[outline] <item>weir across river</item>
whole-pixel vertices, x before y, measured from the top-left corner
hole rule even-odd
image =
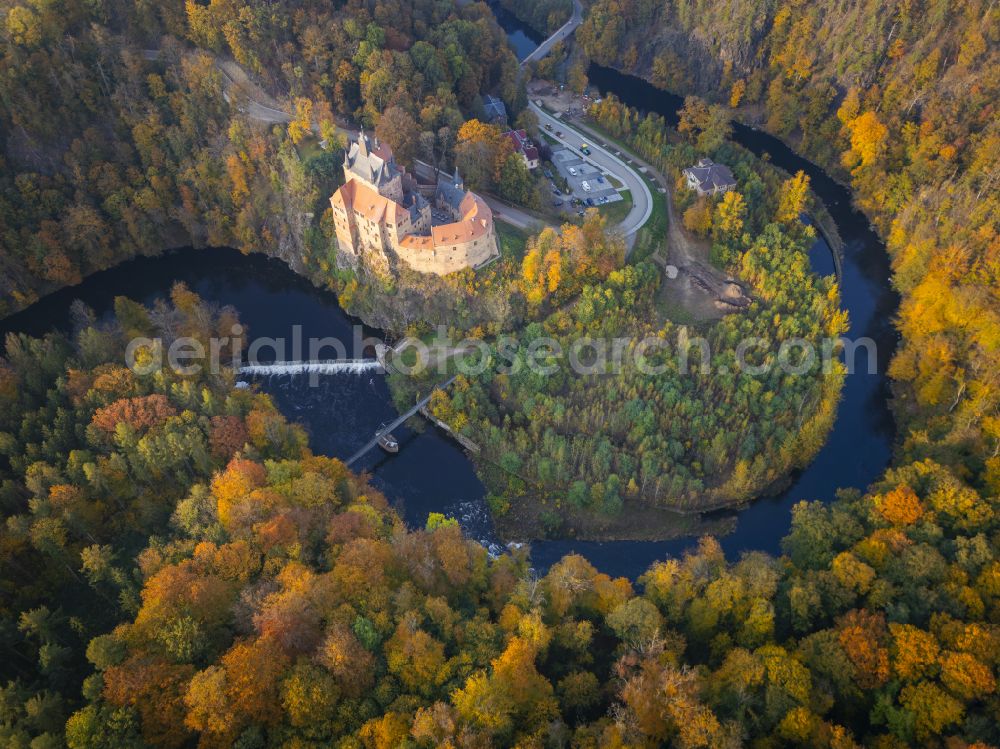
[[[378,359],[332,360],[308,361],[283,361],[266,364],[249,364],[241,366],[239,370],[240,374],[260,376],[312,374],[330,375],[337,374],[358,374],[383,368],[383,360],[384,352],[380,351]],[[421,399],[410,409],[389,424],[380,428],[368,442],[345,462],[348,467],[372,449],[377,446],[381,437],[388,434],[416,414],[428,404],[435,391],[446,389],[457,378],[453,376],[446,381],[435,386],[428,395]]]
[[[276,375],[319,374],[328,375],[345,373],[350,374],[360,374],[364,372],[376,370],[382,366],[378,360],[372,359],[356,359],[352,360],[283,361],[265,364],[249,364],[239,367],[239,374],[271,376]]]

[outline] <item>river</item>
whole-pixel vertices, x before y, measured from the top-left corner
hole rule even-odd
[[[851,209],[849,192],[773,137],[737,124],[733,138],[756,153],[769,153],[774,163],[790,171],[802,169],[811,177],[813,188],[827,206],[845,243],[842,300],[850,315],[850,338],[868,336],[878,344],[878,374],[860,372],[847,376],[835,426],[817,458],[778,496],[760,499],[738,514],[736,531],[719,540],[731,559],[747,549],[780,553],[780,540],[788,531],[792,504],[803,499],[831,500],[842,486],[862,489],[879,476],[889,461],[894,427],[887,406],[888,389],[884,373],[897,337],[890,323],[897,301],[888,284],[889,270],[885,250],[863,216]],[[0,323],[0,333],[19,331],[36,335],[67,326],[71,301],[81,299],[102,316],[111,314],[114,296],[125,295],[148,304],[167,295],[174,281],[182,281],[207,300],[236,307],[253,337],[290,338],[299,324],[303,338],[333,336],[349,342],[354,321],[340,309],[333,294],[317,288],[278,261],[225,248],[174,251],[155,258],[138,258],[89,277],[82,284],[53,294]],[[495,551],[501,550],[484,499],[485,491],[464,453],[444,435],[429,427],[414,431],[403,427],[395,432],[403,445],[397,455],[369,452],[357,467],[371,472],[373,483],[387,495],[411,526],[422,526],[431,511],[458,517],[467,533]],[[314,452],[345,458],[368,439],[377,427],[396,415],[384,377],[368,373],[331,376],[310,388],[306,376],[257,378],[257,385],[273,396],[281,411],[307,429]],[[681,553],[695,542],[692,538],[660,542],[587,542],[571,540],[540,541],[532,544],[532,563],[542,571],[569,552],[579,552],[605,573],[637,578],[653,561]],[[612,90],[628,104],[674,117],[680,98],[657,90],[642,80],[593,66],[590,79],[604,91]],[[811,253],[819,273],[832,272],[829,254],[820,241]],[[517,21],[508,14],[500,19],[507,29]],[[522,27],[520,41],[534,39]]]

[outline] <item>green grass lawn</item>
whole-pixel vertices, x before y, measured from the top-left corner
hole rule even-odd
[[[661,193],[654,189],[651,193],[653,198],[653,208],[650,217],[637,234],[630,258],[631,262],[638,262],[650,256],[665,243],[668,229],[668,217],[666,201],[666,195]]]
[[[502,221],[496,221],[494,225],[497,235],[502,257],[512,257],[520,260],[524,256],[528,239],[530,234],[527,232]]]
[[[324,152],[320,145],[320,139],[312,135],[306,135],[299,143],[296,147],[301,161],[306,162]]]
[[[631,210],[633,205],[633,201],[631,193],[628,189],[620,193],[622,200],[598,206],[599,211],[606,220],[609,227],[612,227],[620,223],[628,214]]]

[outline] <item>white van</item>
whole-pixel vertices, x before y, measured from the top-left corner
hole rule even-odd
[[[582,184],[583,189],[588,192],[591,191],[591,187],[588,181],[583,181]]]

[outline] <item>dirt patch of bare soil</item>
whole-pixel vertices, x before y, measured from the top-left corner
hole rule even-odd
[[[661,180],[665,186],[668,217],[668,229],[666,257],[660,252],[653,256],[665,271],[660,290],[659,305],[666,315],[680,322],[694,322],[716,320],[727,314],[746,310],[752,300],[745,285],[709,263],[710,243],[691,236],[682,226],[675,211],[672,188],[667,180]]]

